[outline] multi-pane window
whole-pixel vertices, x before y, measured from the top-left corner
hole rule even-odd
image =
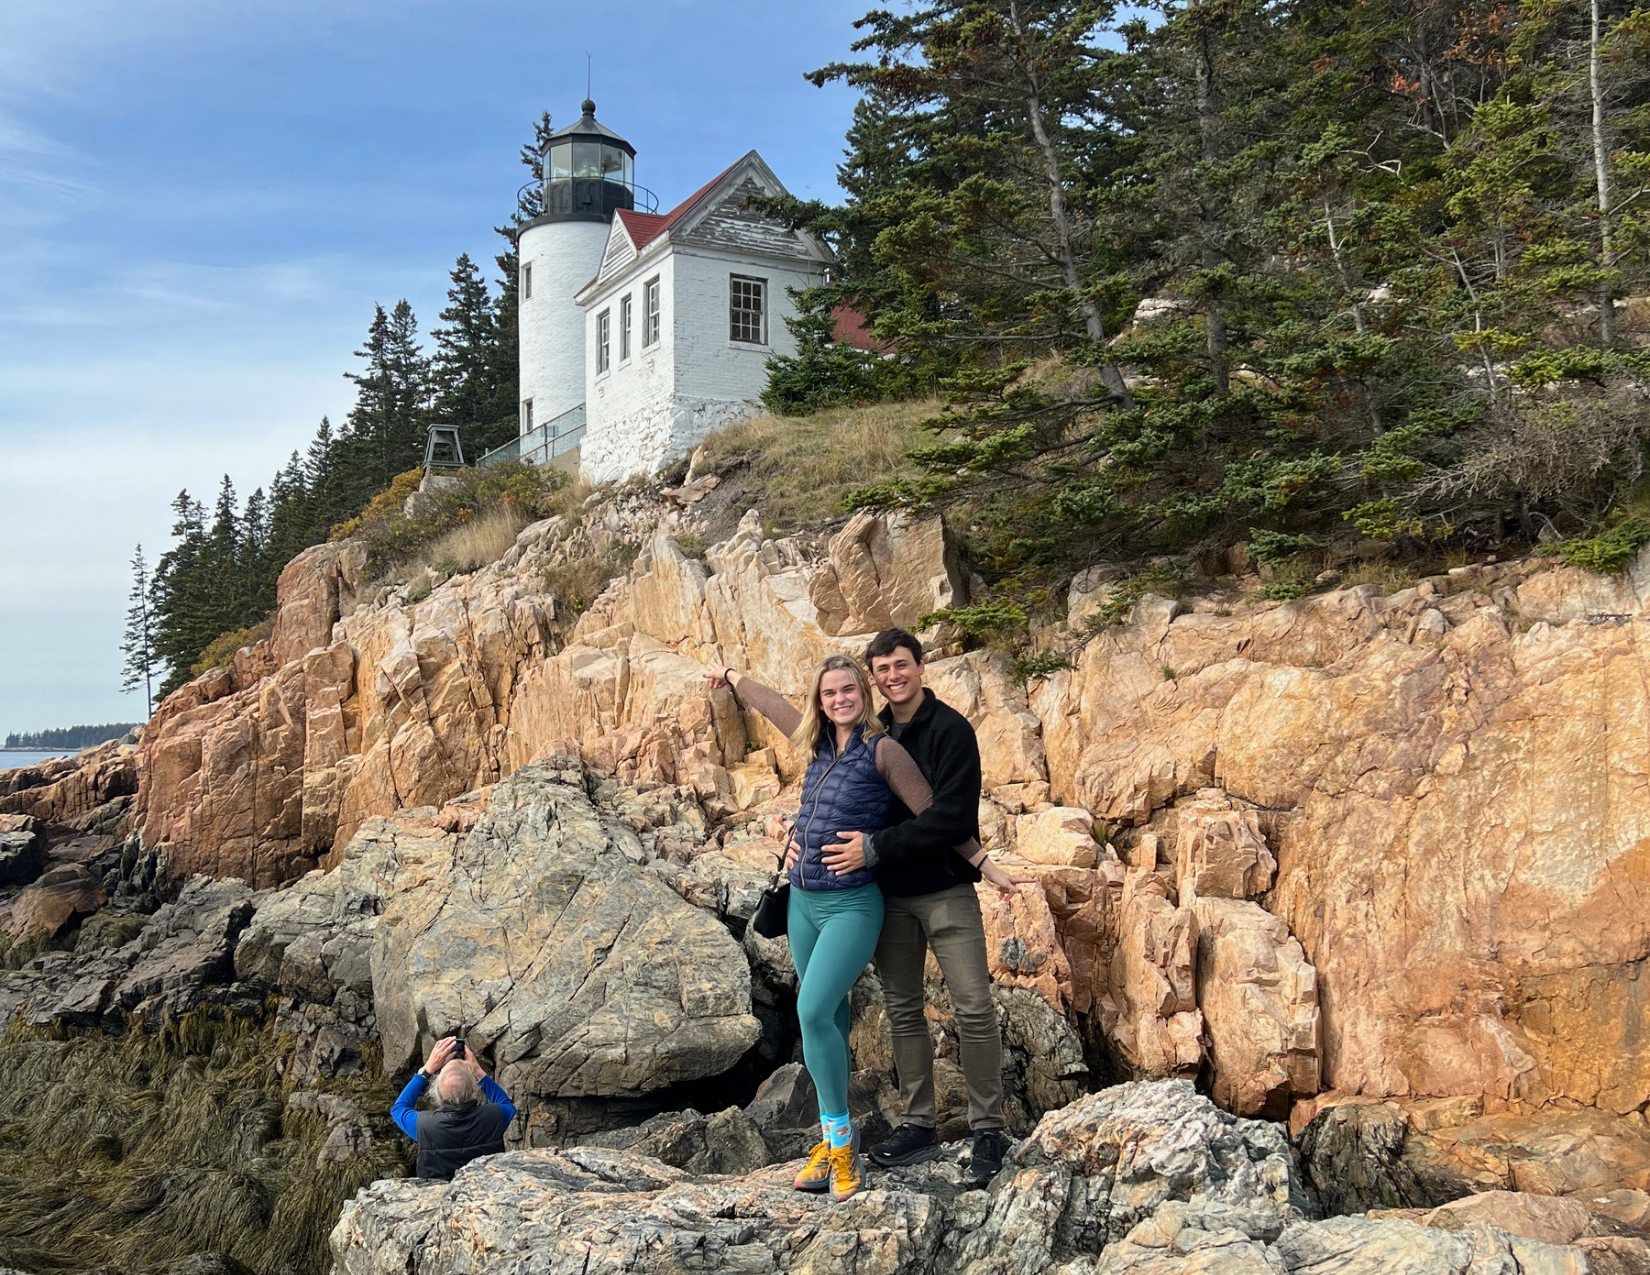
[[[609,310],[602,310],[597,317],[597,363],[596,370],[598,374],[605,372],[610,368],[611,334],[611,315]]]
[[[532,297],[532,263],[524,263],[521,268],[521,292],[523,301]]]
[[[730,275],[730,340],[765,345],[766,339],[765,298],[766,280],[738,275]]]
[[[629,359],[631,354],[632,298],[628,292],[621,300],[619,326],[619,355],[621,362]]]
[[[534,410],[532,398],[523,399],[521,412],[523,433],[531,432],[534,426]]]
[[[661,290],[660,279],[656,276],[645,283],[645,295],[642,342],[644,347],[651,346],[659,341],[661,327]]]

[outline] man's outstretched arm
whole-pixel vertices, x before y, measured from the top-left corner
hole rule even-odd
[[[499,1107],[504,1114],[506,1129],[516,1115],[516,1108],[502,1087],[489,1075],[483,1074],[479,1079],[479,1085],[484,1098]]]
[[[421,1070],[413,1075],[396,1099],[391,1112],[392,1120],[400,1130],[410,1138],[417,1139],[417,1103],[428,1088],[429,1080]]]

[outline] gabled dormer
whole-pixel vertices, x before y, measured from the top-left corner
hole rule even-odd
[[[621,210],[615,215],[598,273],[574,299],[583,302],[602,290],[602,285],[630,271],[638,259],[660,256],[674,245],[827,264],[833,260],[828,248],[813,235],[792,229],[750,204],[753,197],[788,193],[758,153],[753,149],[671,210],[661,214]]]

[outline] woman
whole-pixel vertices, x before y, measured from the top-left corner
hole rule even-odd
[[[799,755],[810,758],[803,782],[801,807],[791,835],[800,853],[789,873],[788,937],[799,981],[798,1008],[805,1062],[818,1094],[822,1136],[794,1183],[799,1190],[829,1191],[841,1201],[861,1189],[865,1174],[848,1108],[851,1011],[849,992],[876,947],[883,920],[883,899],[870,867],[839,874],[825,866],[822,850],[845,832],[875,832],[886,825],[896,797],[915,815],[931,805],[932,790],[908,754],[884,729],[873,708],[870,681],[859,663],[846,655],[832,655],[817,670],[805,710],[799,710],[773,690],[729,668],[709,677],[713,689],[726,684],[789,736]],[[959,848],[997,888],[1012,890],[1018,882],[991,863],[976,842]]]

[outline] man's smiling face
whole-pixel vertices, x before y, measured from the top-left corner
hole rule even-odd
[[[891,654],[874,657],[871,662],[873,678],[884,697],[896,710],[917,700],[922,694],[924,665],[914,657],[910,650],[902,646],[896,648]]]

